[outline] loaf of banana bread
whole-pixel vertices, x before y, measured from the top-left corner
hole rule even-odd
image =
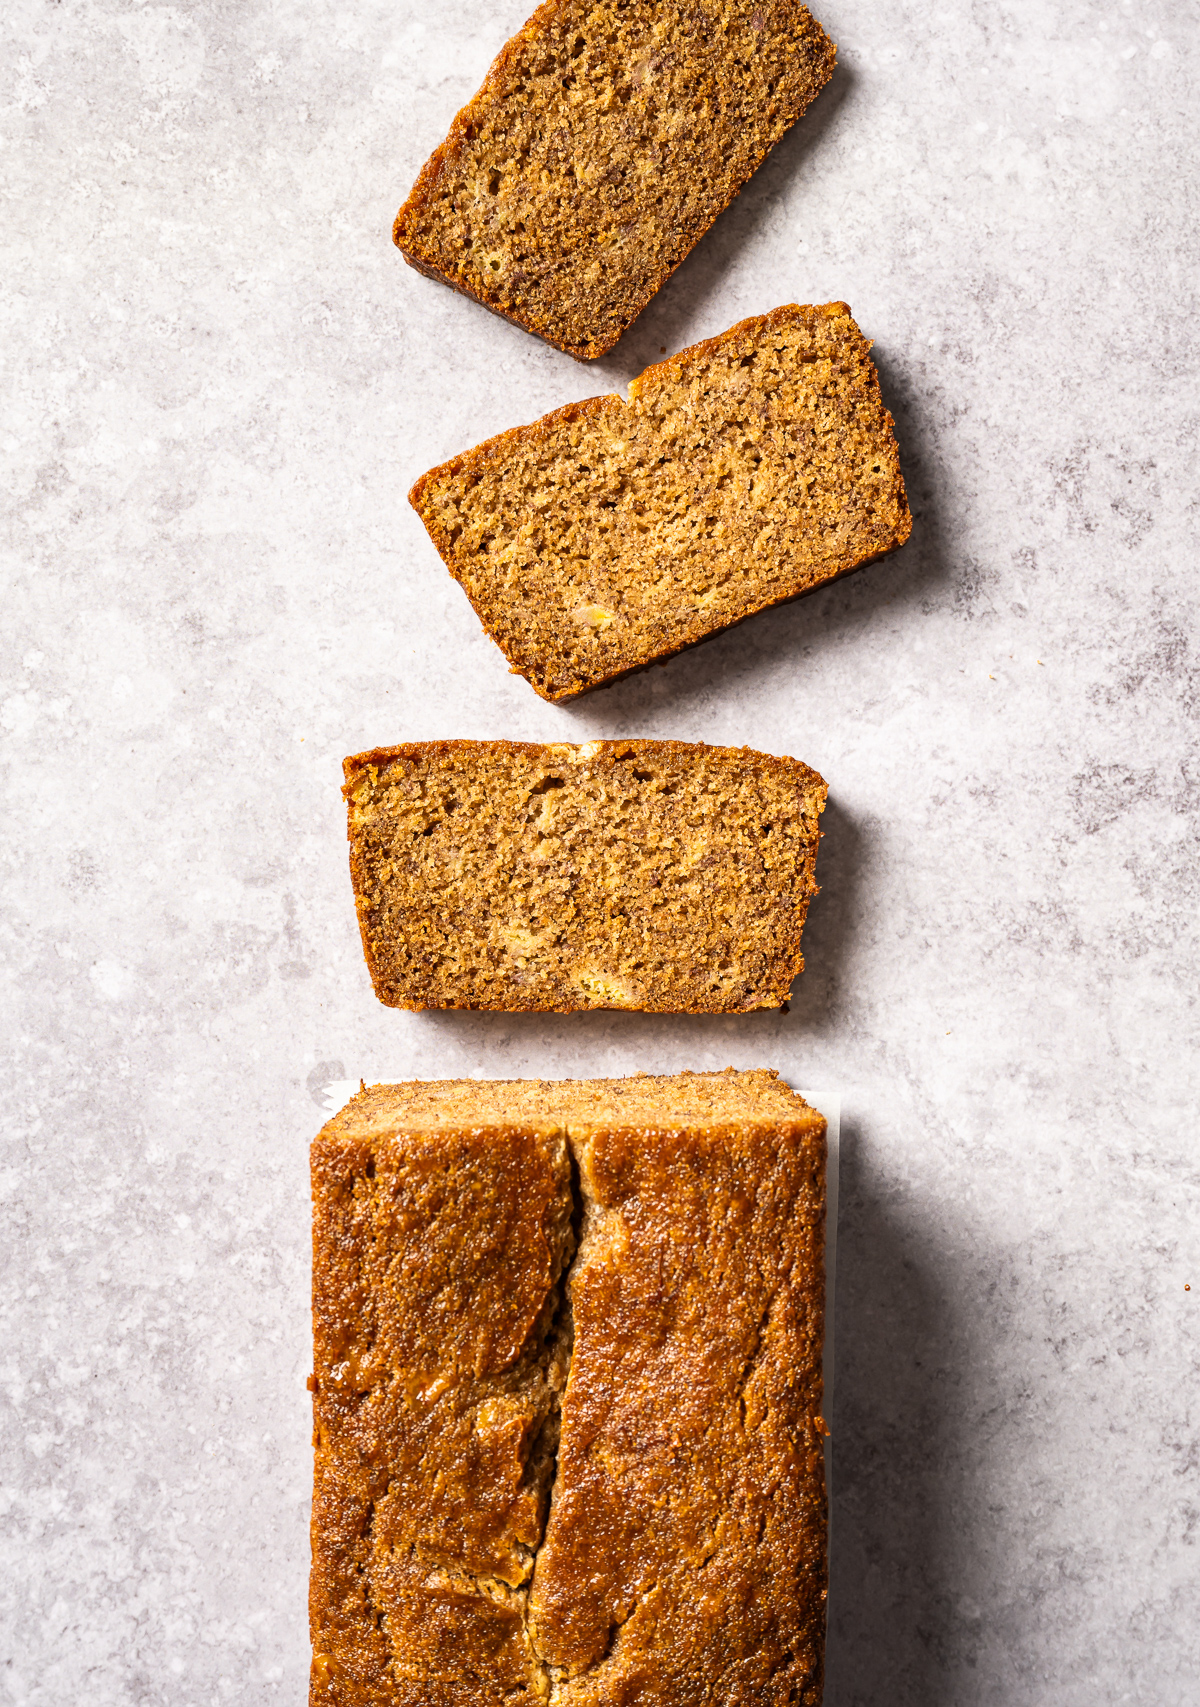
[[[351,874],[365,955],[379,1000],[397,1007],[571,1011],[585,1007],[726,1013],[782,1006],[802,965],[801,934],[810,897],[826,789],[821,777],[800,762],[743,749],[666,741],[624,740],[579,745],[465,741],[417,743],[360,754],[345,760]]]
[[[394,240],[409,263],[581,359],[596,357],[612,346],[831,76],[837,50],[805,8],[791,0],[737,0],[714,9],[685,0],[548,0],[502,51],[479,92],[456,116],[447,137],[427,162],[394,224]]]
[[[603,1081],[433,1082],[364,1089],[322,1132],[312,1147],[315,1476],[311,1594],[312,1703],[335,1707],[616,1707],[638,1699],[676,1707],[707,1701],[819,1704],[822,1687],[826,1554],[822,1387],[825,1124],[773,1071]]]
[[[429,471],[413,486],[409,499],[490,636],[542,697],[553,700],[581,693],[668,657],[766,608],[791,600],[900,546],[909,538],[911,522],[891,416],[884,406],[869,346],[844,303],[778,307],[648,369],[629,386],[629,401],[610,395],[567,406],[526,427],[513,429]]]

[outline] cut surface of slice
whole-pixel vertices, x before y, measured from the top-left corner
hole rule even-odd
[[[728,1070],[721,1072],[682,1072],[671,1076],[637,1073],[624,1077],[581,1080],[422,1080],[380,1084],[360,1091],[324,1129],[347,1140],[392,1130],[434,1132],[515,1126],[537,1131],[568,1129],[577,1136],[600,1128],[648,1128],[671,1124],[691,1128],[791,1119],[808,1107],[774,1069]]]
[[[676,0],[549,0],[502,50],[478,93],[456,117],[447,137],[427,162],[394,224],[394,240],[408,262],[580,359],[593,358],[611,347],[832,75],[837,50],[805,8],[788,0],[736,0],[719,8]]]
[[[665,659],[768,607],[787,602],[904,544],[912,526],[890,413],[884,407],[869,347],[844,303],[781,307],[646,370],[629,388],[629,402],[610,395],[567,406],[528,426],[511,430],[427,472],[409,496],[440,554],[509,663],[547,700],[573,696]]]
[[[574,745],[459,741],[416,743],[359,754],[344,761],[351,872],[365,956],[379,1000],[396,1007],[571,1011],[590,1007],[722,1013],[781,1007],[803,963],[800,941],[814,876],[825,783],[795,759],[693,743],[627,740]]]
[[[323,1129],[312,1148],[315,1482],[310,1616],[314,1653],[310,1702],[347,1707],[492,1707],[496,1701],[610,1707],[636,1699],[686,1707],[701,1699],[819,1702],[822,1681],[827,1528],[820,1414],[824,1308],[825,1122],[772,1071],[609,1080],[409,1083],[366,1089]]]

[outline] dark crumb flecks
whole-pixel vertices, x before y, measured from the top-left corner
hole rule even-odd
[[[785,0],[728,10],[723,30],[699,31],[687,0],[639,1],[622,7],[606,34],[595,32],[588,0],[568,0],[548,22],[539,14],[511,40],[420,175],[394,225],[394,239],[409,263],[584,360],[610,348],[832,75],[837,51],[808,11]]]
[[[822,779],[795,760],[699,744],[622,741],[570,747],[496,742],[429,742],[346,760],[352,874],[365,954],[380,999],[392,1006],[570,1012],[591,1007],[717,1013],[781,1007],[802,964],[801,933],[814,886],[819,820],[826,794]],[[437,800],[451,792],[463,805],[452,817],[437,810]]]
[[[843,303],[778,308],[648,369],[629,385],[629,401],[603,396],[556,411],[528,427],[512,430],[423,475],[409,498],[492,639],[541,696],[554,701],[586,692],[682,651],[762,610],[792,600],[904,544],[912,526],[891,418],[884,405],[867,343]]]

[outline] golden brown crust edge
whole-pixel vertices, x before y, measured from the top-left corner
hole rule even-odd
[[[571,1143],[589,1207],[600,1212],[592,1237],[588,1217],[571,1272],[575,1335],[574,1387],[568,1382],[558,1463],[560,1498],[550,1513],[534,1574],[529,1610],[537,1644],[551,1663],[565,1667],[561,1699],[578,1707],[638,1699],[647,1674],[658,1677],[665,1702],[692,1701],[686,1682],[727,1666],[742,1684],[729,1700],[818,1702],[823,1672],[828,1527],[822,1440],[826,1121],[806,1104],[795,1118],[723,1123],[669,1132],[603,1126]],[[675,1399],[668,1431],[656,1406],[613,1373],[639,1367],[646,1344],[661,1375],[663,1269],[634,1231],[645,1215],[627,1216],[629,1164],[651,1189],[631,1194],[657,1206],[670,1197],[687,1150],[697,1153],[707,1201],[694,1200],[686,1244],[697,1253],[694,1279],[718,1306],[709,1322],[728,1321],[718,1304],[731,1270],[705,1260],[704,1221],[726,1230],[746,1208],[720,1204],[721,1174],[706,1158],[719,1156],[772,1185],[773,1211],[752,1216],[780,1272],[767,1309],[744,1343],[741,1395],[758,1422],[738,1443],[729,1410],[703,1401],[713,1371],[705,1352],[693,1345],[696,1380],[689,1378],[686,1336],[673,1341],[685,1354],[666,1375]],[[734,1471],[724,1510],[746,1513],[741,1546],[728,1531],[722,1539],[720,1577],[693,1599],[687,1590],[700,1579],[695,1543],[710,1526],[704,1521],[705,1467],[723,1462]],[[662,1460],[700,1467],[697,1482],[672,1480],[663,1499]],[[815,1219],[795,1218],[812,1179]],[[746,1271],[731,1290],[752,1295],[757,1276]],[[668,1286],[671,1312],[686,1308],[686,1291]],[[658,1583],[672,1580],[681,1594],[658,1603]],[[625,1225],[629,1242],[606,1236],[611,1218]],[[606,1510],[605,1492],[620,1486],[619,1509]],[[754,1616],[762,1603],[785,1618]],[[755,1152],[772,1157],[760,1171],[752,1162]],[[635,1449],[640,1412],[645,1455]]]
[[[480,748],[501,753],[540,754],[559,744],[450,738],[367,750],[343,759],[343,795],[348,807],[349,866],[362,948],[376,998],[384,1005],[404,1011],[553,1012],[611,1011],[533,1001],[500,1001],[483,1006],[465,1002],[418,1003],[395,998],[372,952],[367,897],[369,873],[354,839],[351,798],[354,781],[361,772],[401,759]],[[715,746],[702,742],[640,740],[629,738],[585,744],[605,749],[626,750],[631,747],[733,754],[759,762],[759,767],[780,777],[790,772],[803,792],[814,802],[817,821],[827,804],[828,784],[812,767],[790,756],[766,754],[754,749]],[[814,877],[821,832],[818,828],[811,841],[805,845],[802,874],[806,895],[792,910],[792,923],[780,956],[789,969],[785,984],[772,991],[776,1005],[736,1011],[766,1012],[787,1011],[791,985],[805,967],[801,944],[809,905],[820,891]],[[630,1011],[697,1014],[735,1011],[724,1008],[649,1004]]]
[[[525,1427],[539,1427],[552,1401],[554,1350],[546,1345],[563,1263],[572,1245],[569,1164],[561,1136],[512,1122],[488,1133],[460,1126],[434,1134],[340,1134],[326,1125],[309,1150],[313,1192],[313,1333],[314,1507],[309,1619],[314,1649],[311,1702],[455,1703],[457,1707],[492,1707],[498,1696],[532,1707],[542,1698],[517,1614],[487,1598],[456,1595],[454,1573],[525,1577],[525,1555],[540,1534],[545,1464],[531,1482],[513,1475],[501,1451],[480,1450],[463,1424],[483,1399],[510,1395]],[[441,1226],[438,1265],[414,1276],[448,1312],[447,1326],[461,1334],[448,1403],[416,1420],[409,1405],[396,1410],[384,1369],[447,1373],[440,1332],[396,1295],[373,1258],[378,1249],[404,1250],[405,1233],[394,1217],[392,1190],[369,1187],[364,1201],[354,1182],[374,1182],[377,1163],[382,1177],[405,1178],[409,1200],[436,1208],[447,1189],[462,1213]],[[409,1552],[412,1512],[422,1513],[436,1563],[449,1567],[451,1580],[430,1588]],[[484,1676],[437,1679],[438,1661],[454,1657],[473,1633],[480,1639]],[[428,1455],[439,1443],[456,1471],[430,1500]],[[493,1264],[496,1210],[512,1231],[492,1275],[490,1301],[477,1288]],[[430,1678],[405,1676],[397,1654],[428,1666]],[[469,1484],[480,1474],[494,1498],[476,1502]],[[443,1163],[423,1169],[422,1156]]]
[[[563,7],[563,0],[546,0],[500,50],[477,93],[456,113],[446,137],[427,160],[393,223],[392,238],[407,264],[427,278],[442,283],[581,362],[596,359],[611,350],[753,176],[776,143],[758,151],[749,168],[724,201],[714,209],[708,223],[688,239],[686,233],[674,260],[662,268],[631,317],[608,339],[575,346],[559,339],[536,316],[524,316],[493,302],[422,255],[411,240],[406,243],[404,229],[410,215],[422,209],[443,168],[464,139],[479,110],[495,92],[510,60]],[[836,65],[837,47],[814,17],[808,13],[815,34],[828,45],[825,71],[808,102],[791,122],[793,127],[832,77]]]

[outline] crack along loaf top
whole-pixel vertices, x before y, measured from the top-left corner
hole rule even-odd
[[[824,1310],[825,1121],[770,1071],[593,1081],[417,1083],[364,1089],[313,1144],[314,1459],[311,1707],[699,1707],[699,1703],[815,1707],[822,1695],[826,1539],[821,1372]]]
[[[698,1],[549,0],[502,50],[478,93],[456,116],[448,136],[427,162],[394,224],[394,240],[408,262],[578,358],[596,358],[612,346],[831,77],[837,49],[805,8],[788,0],[741,0],[719,6]]]

